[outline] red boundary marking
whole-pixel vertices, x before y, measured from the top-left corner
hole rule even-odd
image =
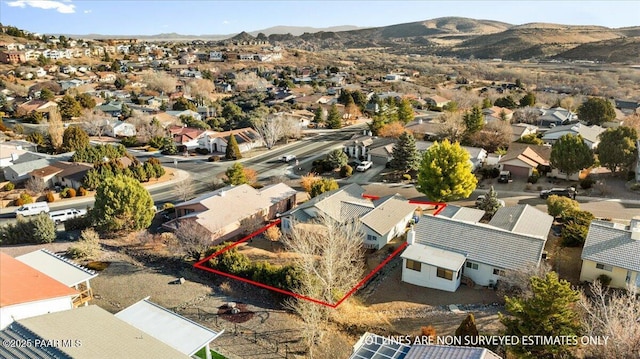
[[[302,295],[235,275],[208,267],[204,264],[211,259],[239,245],[260,234],[270,228],[281,223],[280,218],[262,228],[257,230],[232,244],[227,246],[194,264],[195,268],[243,282],[276,292],[282,294],[309,301],[313,303],[326,306],[332,308],[336,308],[352,295],[404,249],[409,245],[406,242],[401,245],[381,263],[369,273],[348,292],[339,300],[335,303],[330,303],[320,300]],[[446,203],[410,200],[409,203],[416,204],[427,204],[435,206],[434,216],[438,214],[446,207]],[[381,198],[378,196],[363,194],[363,198],[375,200]]]

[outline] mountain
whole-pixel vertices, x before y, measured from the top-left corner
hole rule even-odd
[[[294,36],[299,36],[305,33],[314,33],[323,31],[326,32],[335,32],[355,30],[360,28],[360,27],[348,25],[343,26],[338,26],[323,28],[306,27],[286,26],[277,26],[268,28],[261,30],[248,32],[252,35],[256,36],[261,33],[267,36],[280,34],[281,35],[290,34]]]

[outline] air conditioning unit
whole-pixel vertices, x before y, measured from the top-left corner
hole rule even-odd
[[[545,260],[545,262],[548,258],[548,253],[547,251],[543,251],[542,256],[542,260]]]

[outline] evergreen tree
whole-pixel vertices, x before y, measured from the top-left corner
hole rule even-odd
[[[513,109],[517,107],[517,105],[514,99],[510,96],[505,96],[507,97],[498,98],[494,103],[495,106],[506,108]]]
[[[139,182],[132,178],[119,175],[118,176],[110,177],[104,179],[97,188],[95,197],[94,218],[100,229],[106,231],[118,231],[122,230],[127,231],[143,229],[149,227],[155,214],[153,207],[153,200],[150,194]]]
[[[322,108],[320,107],[318,107],[314,112],[314,117],[313,122],[319,125],[320,124],[321,124],[325,121],[324,116],[324,112]]]
[[[469,197],[477,185],[477,179],[473,173],[468,152],[462,148],[458,143],[451,144],[447,139],[441,143],[435,142],[424,154],[422,158],[418,174],[418,182],[417,189],[431,200],[438,202],[446,202]]]
[[[491,186],[490,189],[485,196],[478,206],[478,208],[486,212],[491,216],[493,216],[501,206],[500,201],[499,203],[498,195],[493,186]]]
[[[403,132],[398,139],[393,148],[392,159],[390,163],[391,168],[405,173],[413,170],[417,170],[420,164],[420,156],[416,146],[415,138],[409,132]]]
[[[403,98],[398,105],[398,110],[397,112],[398,120],[404,124],[406,124],[414,120],[414,111],[409,99],[405,98]]]
[[[50,89],[46,88],[42,88],[40,92],[40,94],[39,98],[43,100],[50,101],[54,99],[55,97],[55,95]]]
[[[594,164],[594,156],[592,151],[584,142],[581,135],[566,134],[561,137],[552,147],[550,159],[551,165],[566,174],[568,179],[571,175],[591,166]]]
[[[229,160],[237,160],[242,158],[242,157],[235,134],[234,136],[232,133],[229,137],[225,153],[225,158]]]
[[[82,113],[82,107],[78,101],[73,97],[69,95],[65,95],[58,104],[59,110],[63,120],[68,121],[73,117],[79,117]]]
[[[348,157],[344,151],[340,149],[335,149],[330,152],[326,157],[326,161],[331,167],[333,169],[339,168],[345,166],[348,162]]]
[[[535,335],[549,338],[561,336],[576,336],[580,334],[579,316],[574,307],[579,299],[579,293],[571,289],[570,283],[564,280],[559,280],[555,271],[547,274],[544,278],[534,277],[530,279],[532,295],[526,298],[510,297],[505,297],[505,308],[510,316],[500,315],[500,320],[506,328],[505,335],[522,338],[526,336]],[[571,357],[571,345],[525,345],[521,342],[508,348],[519,358],[558,358]]]
[[[248,180],[245,173],[243,165],[239,163],[235,163],[225,171],[226,179],[223,181],[227,184],[232,185],[236,185],[247,184]]]
[[[476,106],[474,106],[471,111],[466,113],[463,117],[463,121],[466,128],[465,132],[468,136],[480,131],[484,125],[484,116],[480,108]]]
[[[530,106],[528,107],[534,106],[536,102],[536,98],[534,93],[530,92],[529,92],[521,98],[519,102],[520,107],[525,107]]]
[[[331,129],[338,129],[342,127],[342,120],[339,112],[336,105],[335,104],[331,106],[326,119],[327,127]]]
[[[331,178],[323,178],[319,180],[312,183],[310,188],[310,192],[309,194],[311,198],[313,198],[325,192],[333,191],[339,188],[339,186],[335,179]]]
[[[87,133],[81,128],[77,126],[69,126],[64,130],[63,134],[62,151],[67,152],[75,151],[79,149],[83,149],[89,146],[89,137]]]
[[[461,323],[459,327],[455,330],[455,336],[461,338],[463,343],[470,339],[464,339],[471,337],[478,337],[479,333],[476,325],[474,316],[471,312]]]

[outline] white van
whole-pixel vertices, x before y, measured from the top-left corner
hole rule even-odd
[[[26,204],[22,206],[16,210],[16,216],[23,216],[23,217],[35,215],[42,213],[49,213],[50,211],[49,207],[47,202],[36,202],[34,203]]]
[[[49,213],[50,218],[57,224],[67,221],[69,219],[83,216],[87,214],[87,210],[69,209],[65,209],[63,210],[53,211]]]

